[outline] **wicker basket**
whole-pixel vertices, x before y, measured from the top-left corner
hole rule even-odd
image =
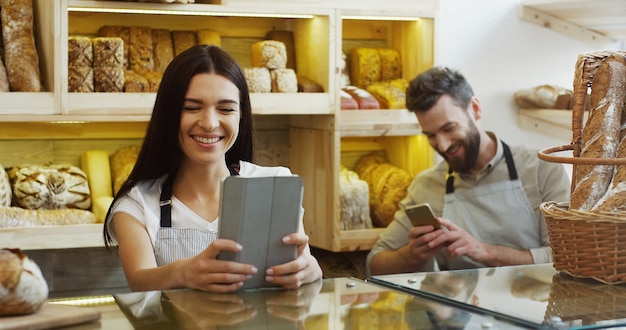
[[[552,250],[555,269],[579,278],[592,278],[608,284],[626,283],[626,212],[587,212],[570,210],[567,203],[542,203],[540,208],[546,219]],[[603,51],[581,54],[577,59],[574,81],[574,104],[572,112],[572,130],[573,136],[571,144],[553,147],[542,150],[537,154],[540,159],[552,162],[573,164],[571,191],[574,189],[577,165],[626,165],[626,158],[581,158],[581,140],[586,97],[589,88],[593,88],[592,79],[599,66],[608,58],[615,55],[626,56],[626,51]],[[572,151],[572,157],[552,155],[562,151]]]

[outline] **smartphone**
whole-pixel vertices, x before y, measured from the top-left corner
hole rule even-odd
[[[405,208],[405,212],[411,221],[414,226],[432,225],[435,229],[439,229],[441,226],[437,220],[429,204],[427,203],[420,204],[408,207]]]

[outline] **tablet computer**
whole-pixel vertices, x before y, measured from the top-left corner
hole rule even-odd
[[[303,193],[303,185],[302,180],[299,176],[251,177],[231,176],[226,178],[222,183],[219,217],[218,236],[236,241],[242,245],[243,249],[239,252],[221,251],[218,258],[222,260],[230,260],[254,265],[258,270],[257,274],[245,282],[241,290],[271,287],[275,285],[265,282],[265,271],[268,267],[288,262],[297,258],[297,246],[284,244],[281,239],[288,234],[298,232]]]

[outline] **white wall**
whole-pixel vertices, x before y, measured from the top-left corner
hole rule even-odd
[[[518,90],[544,84],[553,84],[572,89],[575,63],[579,54],[599,50],[594,46],[551,30],[523,20],[519,18],[520,0],[439,0],[435,31],[436,35],[435,56],[437,65],[444,65],[457,69],[464,74],[472,86],[483,107],[484,115],[482,122],[483,128],[494,131],[501,138],[511,145],[523,144],[536,149],[568,143],[544,134],[523,129],[517,124],[517,108],[513,101],[513,94]]]

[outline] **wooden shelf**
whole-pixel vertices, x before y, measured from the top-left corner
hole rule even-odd
[[[68,225],[58,226],[43,226],[29,227],[7,228],[0,228],[0,241],[5,243],[10,242],[8,247],[17,248],[24,250],[58,249],[96,247],[104,247],[103,232],[103,223],[97,224]]]
[[[520,109],[518,115],[518,120],[520,127],[533,131],[535,131],[567,141],[571,141],[572,137],[572,110],[540,109]],[[586,112],[583,120],[586,120],[587,113]]]
[[[612,44],[624,45],[626,41],[626,7],[622,0],[597,0],[593,1],[583,0],[523,0],[521,4],[520,17],[526,20],[542,26],[601,47],[606,47]]]
[[[422,133],[416,117],[414,114],[405,109],[387,109],[385,110],[342,110],[340,114],[340,127],[341,137],[374,136],[401,136],[416,135]]]

